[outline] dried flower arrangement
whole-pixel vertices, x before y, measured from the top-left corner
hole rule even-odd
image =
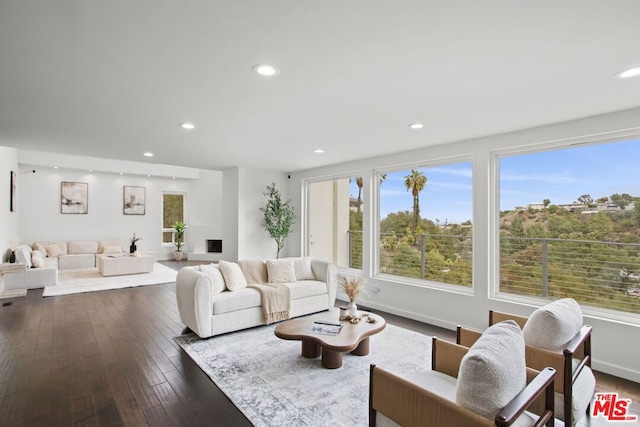
[[[364,279],[358,277],[354,278],[348,278],[344,276],[338,276],[338,282],[345,293],[349,299],[349,301],[353,303],[356,299],[358,295],[362,292],[362,286],[364,283]]]

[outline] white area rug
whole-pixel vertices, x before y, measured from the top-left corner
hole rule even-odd
[[[43,297],[54,296],[106,290],[169,283],[176,282],[177,271],[159,263],[154,263],[153,272],[129,275],[103,277],[96,269],[90,269],[64,270],[58,272],[58,285],[44,288]]]
[[[177,337],[176,341],[247,417],[256,426],[368,426],[368,414],[369,364],[375,364],[388,369],[398,374],[407,376],[431,367],[431,337],[388,324],[384,331],[370,338],[371,350],[368,356],[344,355],[342,368],[330,370],[322,367],[319,359],[306,359],[301,356],[301,342],[281,340],[274,335],[274,324],[245,330],[207,339],[199,339],[194,333]]]

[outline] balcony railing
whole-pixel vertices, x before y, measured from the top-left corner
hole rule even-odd
[[[500,279],[498,292],[504,293],[540,297],[551,299],[571,297],[584,304],[632,313],[640,313],[640,244],[545,238],[500,237]],[[380,233],[380,272],[405,277],[429,280],[470,287],[472,282],[472,240],[470,236],[439,234],[422,234],[416,235]],[[351,268],[362,268],[362,232],[349,231],[349,259]]]
[[[441,234],[410,234],[380,233],[380,273],[460,285],[470,287],[472,282],[472,238],[468,236]],[[350,268],[361,268],[362,258],[362,231],[349,231],[349,252]]]
[[[564,297],[571,297],[585,304],[633,313],[640,313],[640,244],[545,238],[524,238],[502,237],[500,253],[500,292],[556,299]]]

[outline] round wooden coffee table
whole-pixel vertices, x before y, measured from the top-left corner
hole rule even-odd
[[[369,337],[383,330],[387,323],[381,316],[361,311],[363,317],[357,324],[352,324],[347,320],[343,320],[344,325],[336,336],[321,334],[309,331],[310,327],[318,320],[338,321],[338,312],[330,311],[316,315],[288,320],[277,325],[275,329],[275,335],[281,339],[301,341],[302,349],[302,356],[306,358],[315,358],[322,355],[322,366],[329,369],[333,369],[342,367],[343,353],[349,352],[354,355],[361,356],[369,354],[370,348]],[[369,317],[376,321],[372,323],[367,321]]]

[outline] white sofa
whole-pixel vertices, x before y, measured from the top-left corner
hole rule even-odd
[[[32,289],[58,285],[58,270],[85,268],[96,268],[96,255],[103,253],[123,252],[127,251],[126,242],[119,240],[106,240],[96,241],[71,240],[64,242],[41,242],[19,245],[14,251],[18,263],[26,264],[27,270],[23,272],[10,273],[3,276],[3,290],[26,289]]]
[[[238,286],[236,278],[221,274],[220,267],[224,271],[225,261],[215,264],[183,267],[178,273],[176,283],[177,302],[181,319],[185,325],[202,338],[266,324],[263,313],[261,293],[250,284],[274,282],[274,277],[269,268],[271,260],[242,260],[235,263],[226,263],[237,265],[246,284]],[[310,258],[285,258],[291,262],[294,269],[289,282],[277,281],[286,285],[290,292],[290,318],[326,310],[333,307],[335,302],[337,285],[336,269],[332,263]]]
[[[36,242],[31,245],[33,251],[37,250],[45,255],[45,265],[56,266],[59,270],[85,268],[94,268],[97,266],[96,261],[97,254],[128,252],[127,244],[121,240],[70,240],[65,242]]]

